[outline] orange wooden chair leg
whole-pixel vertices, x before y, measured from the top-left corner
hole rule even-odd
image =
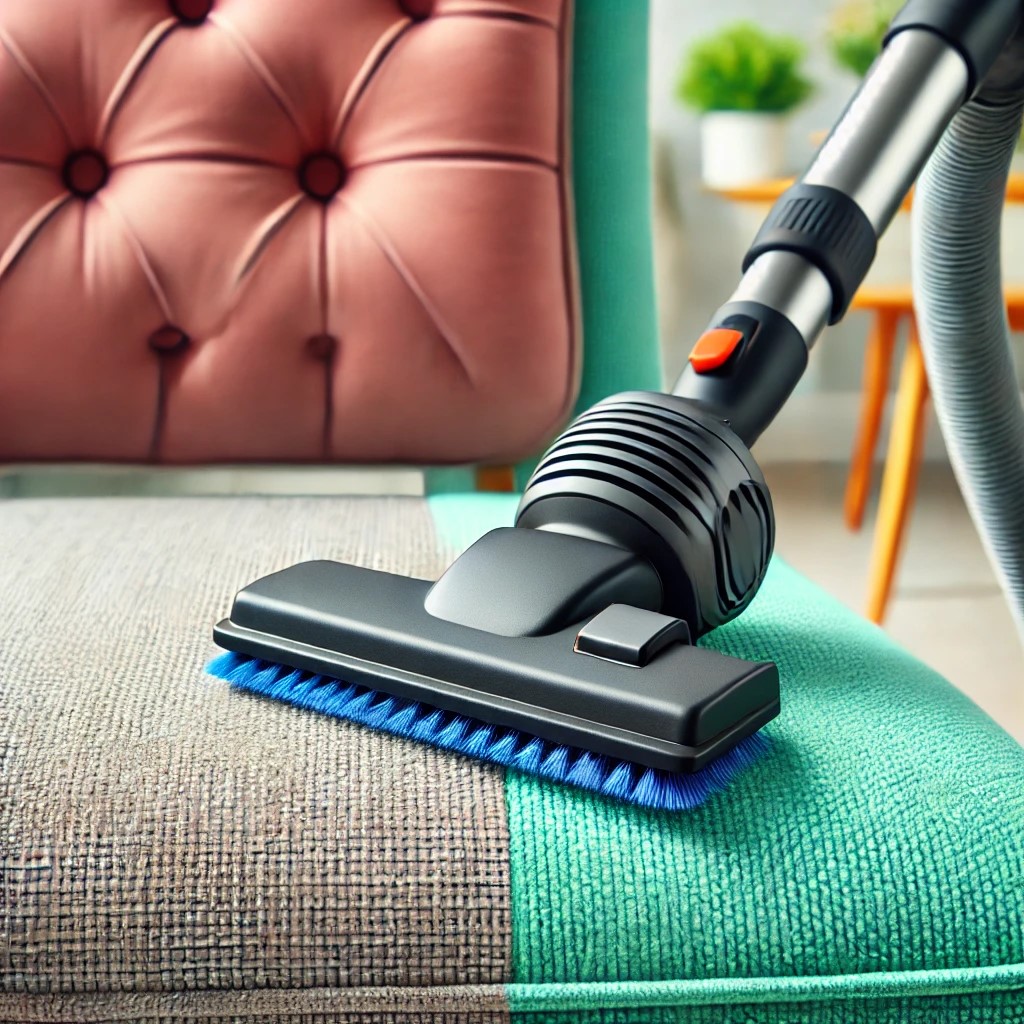
[[[867,615],[874,622],[881,623],[886,615],[907,524],[912,507],[923,454],[925,419],[929,390],[924,362],[914,321],[903,365],[884,475],[870,567]]]
[[[494,492],[509,493],[515,491],[515,472],[513,466],[481,466],[476,468],[476,490],[482,492]]]
[[[872,482],[875,454],[889,385],[891,365],[900,322],[904,314],[896,310],[881,309],[875,312],[866,348],[862,392],[862,407],[847,482],[844,506],[845,523],[855,532],[861,528]]]

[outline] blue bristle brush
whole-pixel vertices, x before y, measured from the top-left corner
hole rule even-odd
[[[767,752],[769,741],[760,733],[753,734],[694,774],[663,771],[553,743],[513,730],[500,728],[417,702],[395,698],[371,689],[227,651],[211,661],[206,671],[237,688],[299,707],[527,773],[594,792],[641,807],[671,811],[689,811],[699,806]]]

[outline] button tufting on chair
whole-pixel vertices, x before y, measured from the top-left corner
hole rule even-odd
[[[182,330],[172,325],[167,325],[154,331],[149,338],[149,347],[161,355],[170,355],[179,353],[188,347],[190,340],[189,336]]]
[[[187,462],[348,460],[438,464],[514,459],[541,446],[574,405],[578,366],[572,229],[565,158],[568,0],[38,0],[0,4],[0,462],[70,459]],[[344,360],[306,350],[307,339],[321,334],[343,339]],[[186,325],[192,343],[161,326]]]
[[[305,158],[298,169],[298,178],[300,186],[307,195],[322,202],[327,202],[340,190],[345,180],[345,169],[337,156],[329,152],[318,152]]]
[[[191,25],[198,25],[205,21],[214,5],[213,0],[170,0],[169,4],[173,14],[186,24]]]
[[[416,20],[423,20],[430,16],[433,12],[435,4],[435,0],[399,0],[399,5],[404,12],[412,18]]]
[[[329,334],[319,334],[311,337],[307,340],[307,351],[313,358],[325,361],[329,361],[333,356],[336,350],[338,342],[334,336]]]
[[[106,184],[109,176],[109,168],[104,155],[93,149],[81,149],[70,154],[63,165],[62,176],[65,185],[72,193],[81,198],[90,198]]]

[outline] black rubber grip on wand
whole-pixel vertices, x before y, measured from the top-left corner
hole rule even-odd
[[[820,269],[829,282],[834,296],[829,323],[837,323],[843,317],[873,263],[877,249],[877,237],[873,226],[859,205],[843,192],[830,187],[797,183],[784,193],[769,214],[744,261],[743,270],[747,271],[758,258],[773,251],[784,251],[799,254]]]

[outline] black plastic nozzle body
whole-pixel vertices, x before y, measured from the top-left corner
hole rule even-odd
[[[765,725],[780,709],[777,666],[729,657],[692,641],[745,609],[765,575],[775,533],[770,500],[763,478],[740,439],[710,413],[683,398],[633,391],[601,402],[573,422],[545,455],[524,492],[515,526],[494,530],[472,545],[435,584],[332,562],[306,562],[255,582],[237,596],[230,618],[217,625],[214,639],[227,650],[389,694],[566,747],[670,772],[695,773]]]

